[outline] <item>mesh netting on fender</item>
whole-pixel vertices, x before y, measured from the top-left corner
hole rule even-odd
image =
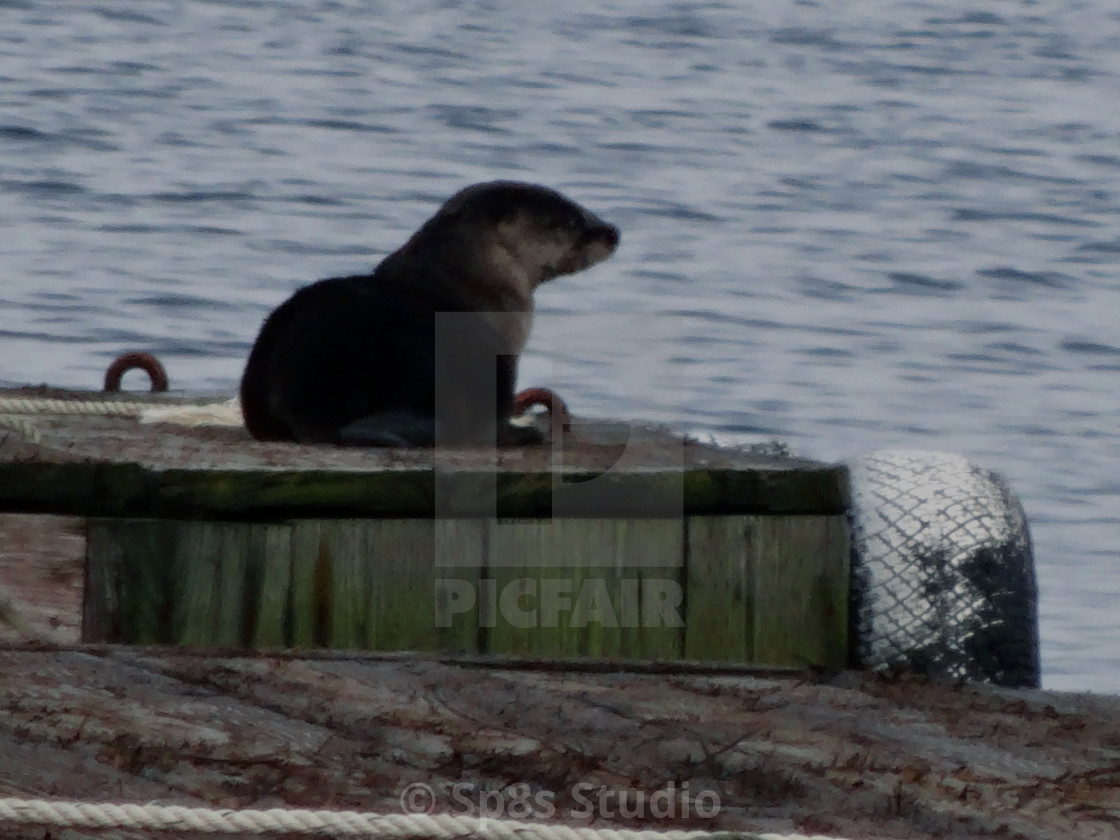
[[[851,591],[855,658],[860,668],[911,671],[960,680],[990,682],[1004,686],[1039,686],[1037,593],[1029,528],[1020,502],[999,476],[951,452],[881,451],[851,461],[852,504],[850,513],[853,557]]]

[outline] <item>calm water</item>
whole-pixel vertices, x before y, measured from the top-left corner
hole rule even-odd
[[[1120,16],[1111,0],[1061,3],[868,0],[858,3],[517,3],[174,2],[58,4],[37,0],[0,0],[0,380],[98,388],[107,360],[128,348],[157,352],[178,388],[232,391],[259,323],[293,288],[315,278],[364,270],[404,240],[451,192],[472,181],[508,177],[550,183],[621,226],[624,244],[609,263],[547,287],[522,382],[558,386],[578,413],[670,420],[719,435],[781,437],[806,454],[833,460],[889,446],[960,451],[1006,475],[1023,498],[1033,525],[1041,590],[1044,681],[1048,687],[1120,692],[1120,442],[1116,419],[1120,411]]]

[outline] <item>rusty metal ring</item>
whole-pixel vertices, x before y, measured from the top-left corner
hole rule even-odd
[[[571,425],[571,416],[565,403],[556,393],[546,388],[536,387],[523,390],[515,395],[513,406],[513,414],[517,416],[522,414],[534,405],[543,405],[549,414],[550,428],[554,435],[561,431],[570,431]]]
[[[127,371],[136,368],[144,370],[149,376],[151,383],[151,392],[164,392],[168,390],[169,382],[165,369],[159,361],[151,354],[144,352],[128,352],[115,359],[106,371],[104,383],[104,392],[120,392],[122,375]]]

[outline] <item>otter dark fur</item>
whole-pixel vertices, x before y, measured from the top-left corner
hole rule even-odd
[[[500,181],[475,185],[458,192],[398,250],[386,257],[371,274],[322,280],[299,290],[267,318],[250,354],[241,385],[242,410],[249,432],[258,439],[374,446],[413,446],[518,443],[541,439],[539,434],[510,425],[518,358],[527,340],[532,319],[534,289],[556,276],[578,272],[608,257],[618,245],[618,230],[555,191],[530,184]]]

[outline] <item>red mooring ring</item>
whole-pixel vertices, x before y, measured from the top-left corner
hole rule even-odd
[[[144,352],[130,352],[121,355],[113,361],[106,371],[104,383],[104,392],[119,392],[121,388],[121,380],[124,373],[129,370],[136,368],[142,369],[149,375],[151,383],[151,392],[164,392],[168,390],[169,382],[165,369],[159,361],[151,354]]]
[[[547,409],[550,420],[550,428],[553,434],[563,431],[570,431],[571,425],[571,416],[565,403],[555,392],[546,388],[535,387],[523,390],[514,396],[513,414],[517,416],[522,414],[534,405],[543,405]]]

